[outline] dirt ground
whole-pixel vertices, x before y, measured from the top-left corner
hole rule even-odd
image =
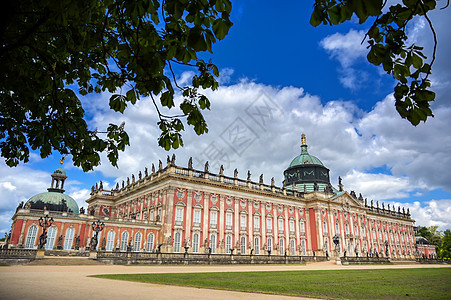
[[[336,265],[331,261],[300,265],[250,265],[228,266],[127,266],[105,265],[36,265],[4,266],[0,267],[0,299],[131,299],[213,299],[217,300],[224,299],[293,299],[294,297],[259,294],[173,286],[122,281],[87,277],[94,274],[167,273],[215,272],[253,271],[323,270],[346,269],[369,269],[392,268],[451,267],[451,265],[429,265],[411,264],[370,266],[366,265],[346,266]]]

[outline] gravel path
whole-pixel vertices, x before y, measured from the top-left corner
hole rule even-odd
[[[253,271],[306,270],[359,269],[443,267],[451,267],[451,265],[424,265],[414,264],[410,265],[356,266],[344,266],[336,265],[331,262],[322,262],[305,265],[250,265],[228,266],[126,266],[104,265],[63,266],[47,265],[29,265],[0,267],[0,299],[124,299],[128,300],[137,299],[231,299],[293,299],[293,297],[258,294],[173,286],[112,280],[88,277],[88,275],[103,274],[134,273],[172,273]]]

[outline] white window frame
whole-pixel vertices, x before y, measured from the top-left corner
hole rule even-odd
[[[199,233],[194,233],[193,236],[193,240],[192,249],[193,253],[198,253],[199,251],[199,243],[200,237]]]
[[[176,216],[175,221],[176,225],[182,225],[183,219],[184,208],[182,207],[176,207]]]
[[[285,251],[284,238],[280,238],[279,241],[279,253],[280,255],[284,255],[286,253],[284,253]]]
[[[56,235],[57,237],[57,228],[54,226],[53,226],[49,228],[47,232],[47,237],[46,241],[45,250],[52,250],[54,246]]]
[[[282,234],[284,233],[284,220],[283,218],[279,218],[278,221],[278,232]]]
[[[35,225],[33,225],[28,228],[28,229],[26,241],[25,246],[26,249],[33,249],[36,240],[37,230],[37,226]]]
[[[268,233],[271,233],[272,231],[272,218],[267,218],[266,220],[266,224],[267,228],[266,228]]]
[[[231,212],[226,212],[226,229],[232,229],[232,216],[233,216]]]
[[[140,248],[141,244],[142,234],[139,232],[138,231],[135,235],[134,241],[134,245],[133,250],[135,252],[140,252]]]
[[[176,232],[174,235],[174,253],[178,253],[180,252],[181,240],[181,234],[180,232]]]
[[[258,216],[254,216],[254,231],[259,232],[260,230],[260,217]]]
[[[65,250],[71,250],[72,245],[75,231],[76,230],[72,227],[68,227],[66,231],[64,243],[63,248]]]
[[[154,235],[153,233],[149,233],[147,239],[146,251],[149,252],[153,252],[154,244]]]
[[[240,241],[240,249],[241,255],[245,255],[246,253],[246,238],[245,236],[241,236]]]
[[[197,209],[194,209],[193,218],[193,226],[198,227],[200,226],[201,214],[201,210]]]
[[[215,228],[217,227],[217,211],[211,211],[210,214],[210,227]]]
[[[261,254],[260,253],[260,239],[259,237],[255,237],[254,240],[254,253],[257,255]]]
[[[113,251],[114,244],[115,232],[112,230],[110,230],[107,235],[106,247],[105,250],[108,251]]]
[[[121,234],[121,238],[120,251],[123,252],[127,251],[127,247],[128,243],[129,235],[127,231],[125,231]]]
[[[247,230],[247,215],[245,214],[241,214],[240,217],[240,226],[241,230]]]
[[[211,254],[215,254],[216,248],[216,236],[215,234],[211,234],[210,237],[210,244]]]

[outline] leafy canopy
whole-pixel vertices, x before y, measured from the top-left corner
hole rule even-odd
[[[109,0],[26,0],[4,2],[0,16],[0,144],[1,154],[9,166],[16,166],[20,161],[28,162],[31,149],[39,150],[42,158],[48,157],[54,149],[64,155],[71,154],[74,164],[86,171],[100,164],[100,152],[106,151],[109,161],[116,167],[119,150],[124,150],[130,142],[123,125],[111,124],[102,132],[87,126],[85,113],[79,96],[107,91],[114,93],[123,88],[123,93],[112,95],[109,102],[110,108],[122,113],[129,104],[134,104],[142,97],[151,96],[159,117],[158,125],[161,131],[158,144],[167,150],[184,145],[180,132],[184,130],[183,117],[198,135],[207,132],[208,128],[200,110],[210,108],[210,101],[197,91],[198,87],[216,89],[218,84],[214,77],[219,75],[217,67],[198,58],[198,52],[212,51],[212,45],[226,36],[232,24],[230,20],[231,4],[229,0],[149,0],[131,1]],[[197,70],[190,86],[179,87],[172,71],[172,64],[181,64]],[[163,115],[158,107],[175,107],[174,99],[175,89],[180,90],[184,98],[180,105],[181,115]],[[159,104],[153,99],[157,95],[161,95]]]
[[[314,27],[323,24],[336,25],[350,20],[354,14],[362,25],[369,19],[373,22],[365,37],[368,41],[369,51],[367,57],[368,61],[377,66],[381,65],[387,74],[391,74],[398,83],[394,89],[395,107],[402,118],[406,118],[415,126],[433,115],[429,103],[435,99],[435,94],[430,88],[431,83],[428,77],[431,72],[431,67],[435,59],[437,40],[435,32],[427,13],[436,8],[436,0],[403,0],[386,8],[387,1],[379,0],[315,0],[314,8],[310,22]],[[425,18],[431,30],[434,40],[433,56],[430,63],[425,62],[427,57],[422,53],[423,47],[413,44],[407,45],[406,26],[417,16]]]

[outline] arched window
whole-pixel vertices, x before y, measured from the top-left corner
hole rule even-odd
[[[302,255],[305,256],[306,254],[306,246],[305,241],[303,238],[301,241]]]
[[[278,230],[280,234],[283,234],[284,232],[284,219],[280,218],[278,220]]]
[[[193,246],[192,244],[193,249],[193,253],[198,253],[199,251],[199,235],[198,233],[194,233],[193,236]]]
[[[255,237],[254,242],[254,251],[256,255],[259,255],[260,253],[260,239],[259,237]]]
[[[282,238],[280,238],[279,241],[279,253],[280,255],[284,255],[285,251],[284,239]]]
[[[301,234],[305,234],[305,223],[302,219],[300,222],[300,230]]]
[[[339,235],[340,233],[338,220],[335,224],[335,234]]]
[[[267,249],[268,251],[272,251],[272,239],[273,238],[269,237],[267,239]]]
[[[150,233],[148,236],[147,240],[147,244],[146,251],[148,252],[152,252],[154,247],[154,237],[153,233]]]
[[[57,231],[57,228],[55,227],[50,227],[48,230],[47,234],[47,238],[45,248],[47,250],[52,250],[54,246],[55,239]]]
[[[106,251],[112,251],[114,246],[114,241],[115,235],[114,230],[113,232],[112,230],[108,232],[106,246]]]
[[[27,249],[33,249],[34,247],[35,242],[36,238],[37,230],[37,226],[35,225],[33,225],[29,227],[26,240],[25,247]]]
[[[241,238],[241,239],[240,247],[241,255],[245,255],[246,253],[246,239],[243,235]]]
[[[141,242],[141,238],[142,236],[140,232],[137,232],[135,235],[134,243],[134,247],[133,251],[135,252],[139,252],[140,250]]]
[[[66,250],[70,250],[72,246],[74,235],[75,230],[73,229],[75,228],[71,227],[67,229],[66,232],[64,243],[64,245],[63,249]]]
[[[180,232],[176,232],[174,238],[174,251],[175,253],[179,253],[180,252],[180,248],[181,238]]]
[[[290,243],[291,243],[290,247],[291,245],[291,255],[294,256],[295,256],[295,251],[296,249],[295,244],[295,240],[293,239],[292,238]]]
[[[122,233],[121,240],[120,251],[127,251],[128,236],[129,238],[128,231],[127,233],[126,231]]]
[[[211,253],[213,254],[215,253],[216,241],[216,235],[212,234],[210,237],[210,243]]]
[[[323,223],[323,234],[327,234],[327,225],[325,221]]]
[[[349,226],[347,222],[345,225],[345,230],[346,234],[349,234]]]
[[[231,250],[232,242],[232,237],[231,235],[227,235],[226,238],[226,253],[229,254],[230,254]]]

